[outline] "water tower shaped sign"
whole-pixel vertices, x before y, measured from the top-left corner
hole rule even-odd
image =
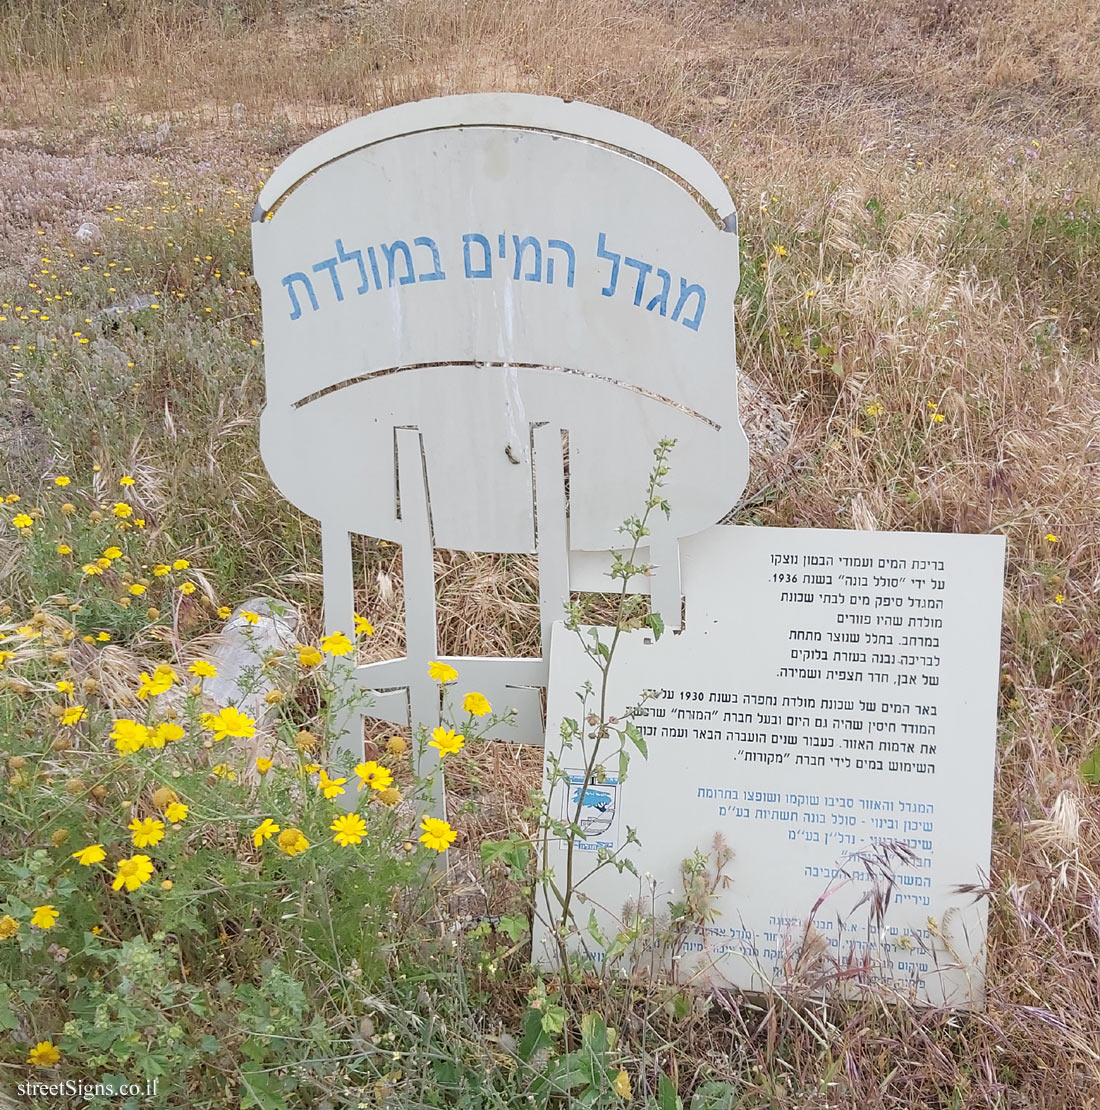
[[[439,689],[427,679],[427,661],[437,656],[432,559],[433,547],[539,556],[544,643],[568,596],[571,558],[620,546],[619,523],[640,508],[654,445],[664,436],[678,439],[667,493],[673,512],[651,543],[653,605],[677,628],[681,601],[677,540],[713,525],[736,502],[747,478],[747,444],[738,418],[732,305],[739,278],[736,220],[730,196],[716,172],[695,150],[638,120],[586,104],[526,95],[474,95],[409,103],[348,123],[306,144],[275,170],[261,194],[253,226],[255,269],[262,290],[267,394],[261,425],[262,454],[276,485],[296,506],[322,522],[327,630],[350,630],[352,619],[351,533],[367,534],[403,545],[408,658],[355,668],[356,681],[379,694],[373,713],[401,723],[436,724]],[[452,659],[463,691],[474,688],[518,713],[517,739],[542,742],[539,688],[547,684],[547,659]],[[350,719],[343,743],[358,757],[357,721]]]

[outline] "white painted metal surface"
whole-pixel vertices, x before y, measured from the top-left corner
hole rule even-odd
[[[606,773],[583,798],[558,786],[551,799],[555,815],[589,830],[574,874],[592,872],[600,848],[632,858],[638,875],[607,866],[578,888],[589,897],[580,913],[582,928],[592,908],[609,938],[620,929],[622,908],[631,899],[662,909],[683,896],[680,863],[720,834],[734,853],[711,925],[688,936],[678,959],[680,980],[756,989],[794,979],[806,984],[881,982],[921,1002],[979,1008],[983,1001],[987,901],[957,888],[986,886],[990,864],[1004,537],[716,526],[682,543],[686,617],[683,634],[654,641],[643,631],[621,639],[609,687],[608,714],[621,718],[646,689],[657,691],[637,718],[649,759],[634,752],[624,781],[615,748],[598,753]],[[575,691],[600,678],[574,636],[558,625],[554,631],[547,752],[559,753],[558,721],[580,715]],[[544,888],[540,888],[541,919],[535,929],[535,958],[554,965]],[[862,899],[876,887],[889,898],[880,924]],[[551,844],[549,864],[562,885],[565,849]],[[583,781],[584,760],[579,747],[561,761]],[[572,942],[597,953],[600,946],[583,934]],[[627,843],[627,828],[636,829],[640,844]]]
[[[655,532],[653,592],[671,628],[679,624],[678,539],[713,525],[737,500],[747,477],[747,444],[738,420],[732,304],[739,277],[734,207],[719,177],[696,151],[641,122],[595,106],[522,95],[447,97],[389,109],[324,134],[286,159],[263,189],[253,226],[255,267],[263,298],[267,401],[261,424],[261,450],[274,481],[293,504],[323,522],[327,628],[348,631],[352,612],[349,534],[367,534],[405,545],[408,658],[357,668],[356,677],[368,689],[396,691],[379,699],[375,714],[416,725],[437,723],[439,694],[425,669],[436,647],[431,547],[539,554],[544,629],[558,616],[569,589],[569,553],[604,552],[620,543],[619,523],[640,510],[654,446],[662,436],[678,439],[667,493],[673,516]],[[454,660],[464,689],[479,689],[500,709],[513,704],[520,714],[514,739],[541,741],[538,688],[547,684],[544,660]],[[358,720],[352,714],[344,743],[355,754]],[[562,466],[562,434],[568,435],[568,477]]]

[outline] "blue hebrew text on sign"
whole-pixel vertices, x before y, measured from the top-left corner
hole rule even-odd
[[[309,272],[318,276],[321,296],[305,268],[288,273],[281,279],[288,296],[290,321],[303,317],[303,292],[313,312],[345,301],[348,289],[359,295],[384,289],[447,280],[436,238],[420,234],[411,240],[399,239],[366,246],[366,262],[363,247],[349,249],[341,238],[335,238],[334,253],[309,265]],[[608,249],[606,232],[599,232],[592,254],[586,258],[594,280],[599,280],[602,297],[615,297],[622,277],[624,294],[633,306],[676,322],[693,331],[699,331],[708,302],[705,286],[682,277],[675,278],[665,267]],[[491,279],[502,276],[516,282],[562,284],[571,289],[576,286],[578,264],[576,248],[566,239],[502,233],[491,237],[478,231],[461,235],[461,266],[447,267],[462,279]],[[456,262],[459,246],[453,243]]]

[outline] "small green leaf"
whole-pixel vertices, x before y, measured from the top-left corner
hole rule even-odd
[[[670,1078],[662,1072],[659,1077],[658,1082],[657,1100],[658,1110],[683,1110],[683,1103],[678,1095],[675,1087]]]
[[[596,916],[595,911],[591,909],[586,929],[589,935],[596,943],[602,947],[606,945],[606,938],[600,929]]]
[[[653,632],[655,640],[659,640],[665,629],[665,625],[662,616],[658,613],[652,612],[646,618],[646,622]]]
[[[648,759],[648,747],[637,726],[629,721],[624,727],[624,731],[628,737],[634,744],[644,758]]]
[[[1087,783],[1091,785],[1100,785],[1100,746],[1097,746],[1085,759],[1082,764],[1080,771],[1082,779]]]
[[[502,916],[498,923],[498,928],[508,936],[510,940],[515,943],[528,932],[528,922],[525,915],[516,914]]]
[[[543,1032],[549,1036],[557,1035],[563,1030],[567,1013],[564,1008],[556,1004],[546,1003],[541,1015],[541,1027]]]

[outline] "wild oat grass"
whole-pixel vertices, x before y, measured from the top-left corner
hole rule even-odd
[[[70,473],[83,520],[131,473],[150,548],[188,558],[209,605],[190,600],[162,638],[112,612],[112,643],[65,647],[65,664],[8,663],[17,685],[0,694],[0,731],[8,760],[31,760],[53,787],[9,763],[0,855],[58,891],[68,857],[27,817],[94,755],[53,750],[54,666],[129,696],[135,674],[217,628],[213,606],[266,592],[303,607],[303,637],[315,641],[321,615],[317,528],[282,502],[258,459],[254,429],[262,397],[257,292],[249,277],[248,214],[262,178],[298,142],[362,112],[419,96],[503,88],[587,99],[643,117],[697,147],[726,175],[740,212],[743,281],[736,306],[740,364],[785,413],[791,434],[736,520],[769,525],[1002,532],[1008,539],[992,874],[987,1012],[969,1015],[799,996],[692,995],[669,983],[577,984],[567,1021],[571,1037],[599,1036],[579,1011],[596,1010],[621,1036],[610,1068],[628,1072],[636,1100],[657,1099],[663,1074],[691,1106],[1086,1107],[1100,1088],[1100,832],[1098,682],[1100,671],[1100,377],[1097,372],[1100,289],[1100,14],[1092,3],[831,0],[665,3],[577,0],[212,3],[157,0],[84,3],[0,3],[0,318],[0,345],[9,374],[0,419],[0,491],[21,494],[0,520],[0,588],[9,632],[34,618],[63,634],[56,555],[31,560],[7,520],[25,506],[54,512],[53,476]],[[516,1106],[535,1088],[515,1055],[532,1006],[524,943],[473,919],[521,913],[528,879],[504,860],[481,861],[477,842],[532,831],[527,792],[537,781],[537,753],[496,747],[455,757],[452,821],[462,829],[450,898],[425,915],[388,866],[337,891],[319,874],[273,918],[260,877],[233,887],[255,856],[215,815],[257,813],[255,795],[198,765],[181,767],[214,822],[196,858],[237,860],[209,884],[185,866],[176,885],[209,902],[192,917],[124,914],[69,964],[35,1005],[0,998],[10,1077],[18,1074],[32,1044],[97,1017],[178,1071],[165,1105],[267,1105]],[[529,654],[537,634],[537,586],[530,561],[438,552],[441,647],[456,652]],[[364,654],[381,659],[403,651],[400,551],[367,539],[357,547],[358,605],[377,627]],[[367,946],[353,902],[393,898],[389,914]],[[160,306],[109,318],[98,313],[139,293]],[[324,699],[303,691],[284,710],[307,721]],[[82,247],[71,235],[89,217],[103,229],[100,242]],[[200,1027],[231,1047],[218,1055]],[[76,822],[57,802],[51,821]]]

